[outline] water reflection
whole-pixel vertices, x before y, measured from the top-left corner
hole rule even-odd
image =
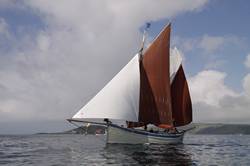
[[[189,153],[187,148],[183,144],[173,145],[158,145],[154,144],[146,145],[130,145],[112,144],[108,144],[103,150],[102,155],[103,153],[104,158],[106,158],[106,162],[107,164],[111,164],[138,165],[147,165],[145,164],[154,165],[195,165],[191,158],[191,154]]]
[[[200,165],[250,165],[250,136],[248,135],[243,136],[233,135],[186,135],[185,137],[184,144],[176,145],[106,145],[104,136],[78,135],[32,135],[28,136],[4,136],[0,137],[0,165],[11,165],[15,166],[24,165],[48,166],[55,165],[88,165],[107,165],[111,164],[118,165]]]

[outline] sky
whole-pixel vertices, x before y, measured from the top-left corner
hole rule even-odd
[[[64,120],[71,117],[85,104],[130,60],[139,49],[142,37],[142,30],[146,22],[152,22],[148,34],[148,43],[156,36],[167,23],[172,22],[171,47],[176,47],[182,55],[184,68],[186,73],[193,105],[193,116],[194,122],[213,123],[250,123],[250,23],[249,19],[250,13],[250,1],[244,0],[178,0],[174,1],[168,0],[129,0],[125,1],[117,0],[88,0],[84,1],[78,0],[69,1],[65,0],[0,0],[0,134],[24,134],[38,132],[62,131],[73,127]]]

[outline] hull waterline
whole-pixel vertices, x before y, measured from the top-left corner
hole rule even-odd
[[[107,143],[111,143],[126,144],[143,144],[147,143],[158,144],[175,144],[182,143],[184,134],[184,132],[180,133],[173,134],[161,132],[162,133],[154,133],[147,131],[135,129],[126,128],[118,126],[119,125],[110,124],[108,125],[107,134]]]

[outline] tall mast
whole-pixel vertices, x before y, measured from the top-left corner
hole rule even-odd
[[[144,29],[142,41],[141,47],[139,51],[139,54],[140,58],[138,59],[142,60],[142,55],[145,43],[146,39],[147,32],[150,27],[151,24],[148,22],[147,21],[146,26]]]
[[[172,117],[171,94],[170,86],[169,65],[169,56],[170,42],[170,38],[171,24],[165,27],[143,54],[143,57],[140,62],[140,90],[139,113],[139,122],[143,122],[147,124],[151,123],[152,124],[164,126],[172,126]]]

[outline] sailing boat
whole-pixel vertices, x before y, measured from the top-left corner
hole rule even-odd
[[[107,125],[107,143],[139,144],[148,143],[157,143],[161,144],[178,143],[182,142],[185,131],[179,131],[167,132],[177,127],[186,125],[192,122],[192,105],[187,83],[181,62],[177,59],[170,67],[170,39],[171,23],[164,28],[147,49],[143,52],[142,50],[131,59],[127,65],[94,97],[72,117],[69,121],[100,124],[101,125]],[[156,126],[158,130],[157,132],[146,130],[149,124]],[[121,125],[116,121],[127,122]]]

